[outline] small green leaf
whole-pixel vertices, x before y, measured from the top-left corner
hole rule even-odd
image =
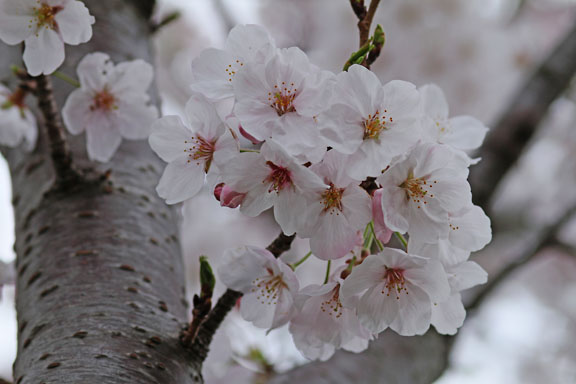
[[[200,259],[200,276],[202,295],[205,296],[211,297],[213,292],[216,280],[211,267],[206,256],[200,256],[199,261]]]

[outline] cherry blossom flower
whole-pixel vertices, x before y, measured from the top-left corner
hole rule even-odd
[[[85,130],[87,135],[87,151],[90,159],[105,162],[110,160],[118,148],[123,138],[134,140],[147,138],[150,133],[150,125],[158,115],[158,111],[153,105],[149,105],[149,96],[146,92],[153,80],[153,70],[151,65],[142,60],[138,60],[121,63],[115,66],[110,60],[107,54],[97,52],[85,56],[78,65],[77,71],[81,86],[70,94],[63,108],[63,118],[68,131],[73,134],[78,134]]]
[[[374,191],[372,198],[372,210],[374,225],[375,234],[377,239],[384,244],[387,244],[390,240],[391,237],[394,232],[387,227],[384,218],[382,208],[382,196],[383,190],[381,188]]]
[[[25,47],[23,59],[29,73],[33,76],[53,73],[63,62],[65,57],[64,44],[77,45],[89,41],[92,36],[92,25],[96,21],[90,14],[83,2],[75,0],[0,0],[0,39],[8,44],[13,45],[25,42]]]
[[[443,302],[447,299],[450,291],[446,274],[441,264],[437,261],[409,254],[397,249],[386,248],[378,254],[368,256],[360,265],[353,268],[352,272],[344,281],[341,288],[341,300],[345,307],[355,307],[361,323],[370,332],[379,333],[389,327],[401,335],[407,336],[411,335],[422,334],[429,328],[431,320],[433,303]],[[356,295],[360,297],[358,302],[354,303]]]
[[[295,344],[305,357],[313,360],[318,359],[324,361],[331,357],[336,349],[342,348],[346,350],[358,353],[366,349],[372,336],[360,323],[354,309],[343,306],[340,300],[340,282],[330,282],[323,285],[311,285],[306,287],[299,292],[297,300],[300,311],[290,322],[290,328]]]
[[[424,136],[430,141],[441,144],[446,144],[456,149],[467,151],[478,148],[482,143],[488,130],[480,121],[470,116],[458,116],[449,118],[449,108],[444,94],[440,88],[433,84],[423,86],[419,89],[421,97],[421,107],[424,115],[422,127]]]
[[[149,138],[150,147],[164,160],[169,163],[164,172],[157,187],[158,194],[169,204],[179,203],[196,195],[204,184],[205,174],[217,179],[218,165],[223,163],[238,151],[237,144],[225,125],[220,118],[213,104],[207,101],[202,95],[198,94],[191,97],[187,103],[185,109],[187,125],[177,116],[166,116],[159,119],[152,125],[152,132]]]
[[[215,187],[214,191],[214,195],[217,200],[221,202],[221,206],[232,208],[237,208],[242,202],[246,194],[236,192],[224,183],[220,183]]]
[[[227,250],[224,255],[225,263],[217,270],[221,280],[228,288],[244,293],[240,305],[240,312],[243,318],[258,327],[268,329],[273,329],[281,326],[289,321],[295,313],[294,300],[293,296],[298,292],[299,284],[296,275],[288,265],[277,259],[268,251],[262,248],[248,246],[240,248]]]
[[[246,132],[258,140],[274,139],[281,143],[288,153],[296,157],[303,163],[309,161],[313,163],[320,161],[327,148],[318,130],[315,116],[329,106],[331,83],[334,75],[327,71],[323,71],[311,64],[306,54],[296,47],[281,49],[270,59],[264,63],[253,62],[246,65],[242,72],[237,73],[233,84],[236,101],[234,112]]]
[[[36,143],[38,133],[36,121],[34,116],[24,103],[25,93],[21,88],[12,93],[7,88],[0,84],[0,145],[11,147],[15,147],[19,145],[23,142],[25,143],[25,149],[29,151],[33,149]]]
[[[470,187],[466,179],[468,174],[468,162],[463,158],[444,146],[433,144],[420,144],[413,148],[407,156],[394,164],[380,176],[376,179],[383,186],[382,199],[382,205],[384,221],[391,230],[403,233],[408,232],[411,237],[416,237],[425,242],[435,242],[439,238],[447,236],[450,227],[446,225],[449,213],[456,213],[465,207],[471,205],[471,194]]]
[[[305,225],[297,229],[299,237],[310,238],[310,247],[313,254],[319,258],[325,260],[341,258],[350,252],[358,242],[358,231],[362,231],[372,218],[371,203],[370,196],[359,186],[357,181],[352,179],[346,174],[347,164],[347,157],[335,151],[329,151],[321,163],[313,165],[311,169],[322,178],[327,187],[317,192],[312,199],[312,203],[306,213]]]
[[[309,169],[301,165],[295,158],[291,156],[277,143],[273,140],[267,140],[261,147],[260,153],[247,152],[239,154],[222,168],[222,180],[230,188],[237,193],[245,194],[239,210],[246,215],[254,217],[269,208],[274,207],[274,216],[284,233],[290,235],[305,226],[307,216],[306,213],[311,202],[311,197],[322,191],[326,187],[320,178]]]
[[[318,118],[324,136],[328,138],[328,144],[338,151],[350,155],[349,175],[361,181],[368,176],[378,176],[390,163],[395,156],[403,154],[419,140],[417,125],[419,117],[419,93],[413,84],[398,80],[391,81],[383,86],[377,76],[371,71],[360,65],[352,65],[348,71],[340,73],[337,77],[337,83],[331,108]]]
[[[252,62],[263,62],[272,55],[275,49],[275,45],[267,31],[258,25],[240,25],[233,28],[229,34],[223,50],[210,48],[203,51],[197,58],[192,61],[192,70],[193,82],[191,86],[192,90],[203,94],[212,101],[233,97],[233,90],[232,86],[235,80],[236,74],[243,70],[246,64]]]

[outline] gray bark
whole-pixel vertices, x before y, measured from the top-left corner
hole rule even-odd
[[[198,364],[193,364],[193,357],[179,345],[178,336],[187,319],[187,305],[184,295],[184,278],[178,235],[176,214],[158,198],[155,189],[163,164],[153,153],[145,141],[124,142],[110,164],[96,165],[86,159],[84,135],[70,140],[76,165],[81,168],[96,167],[99,173],[111,169],[109,180],[80,184],[66,190],[53,189],[54,175],[45,136],[42,132],[37,150],[30,155],[18,149],[4,151],[12,174],[16,226],[17,278],[18,353],[14,368],[15,383],[193,383],[202,381]],[[88,52],[99,51],[108,53],[115,62],[139,58],[150,61],[148,16],[154,1],[84,0],[96,20],[92,42],[76,47],[66,46],[67,59],[62,71],[74,76],[76,63]],[[9,64],[20,64],[21,48],[0,45],[0,80],[9,80]],[[72,87],[55,79],[56,102],[62,106]]]

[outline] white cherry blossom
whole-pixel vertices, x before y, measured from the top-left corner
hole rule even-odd
[[[470,187],[466,179],[468,174],[468,162],[453,151],[441,145],[435,144],[419,144],[413,148],[407,156],[394,164],[380,176],[376,179],[383,186],[382,199],[382,205],[384,221],[391,230],[403,233],[408,232],[411,237],[416,237],[425,242],[435,242],[439,238],[447,236],[450,227],[446,225],[450,213],[456,213],[467,206],[471,205],[471,194]]]
[[[262,248],[247,246],[240,248],[227,250],[224,255],[224,262],[218,273],[220,279],[228,288],[244,293],[240,305],[240,312],[243,318],[258,327],[268,329],[273,329],[288,323],[295,313],[294,296],[299,288],[298,278],[289,266],[276,258],[268,251]]]
[[[158,194],[169,204],[179,203],[196,195],[204,184],[206,174],[217,179],[218,169],[218,164],[222,164],[238,152],[237,143],[219,116],[213,104],[207,101],[202,95],[198,94],[191,97],[185,106],[186,124],[177,116],[164,116],[153,123],[149,143],[153,150],[165,161],[169,163],[165,169],[157,187]]]
[[[151,124],[158,115],[157,108],[149,104],[150,98],[147,92],[153,78],[153,70],[151,65],[141,59],[114,65],[107,54],[98,52],[86,55],[78,65],[77,71],[80,82],[80,88],[73,91],[68,98],[63,109],[63,118],[68,131],[73,134],[78,134],[86,130],[87,138],[87,151],[90,159],[102,162],[108,162],[117,150],[123,138],[134,140],[148,138]]]
[[[326,71],[322,71],[311,63],[305,53],[295,47],[278,50],[274,56],[264,63],[254,63],[246,64],[244,69],[236,75],[233,83],[236,100],[234,112],[246,132],[258,140],[266,140],[272,138],[280,142],[287,152],[296,157],[303,163],[309,161],[313,163],[320,161],[326,151],[326,147],[318,129],[315,116],[329,106],[331,85],[334,75]]]
[[[313,254],[319,258],[325,260],[341,258],[350,252],[358,243],[358,231],[362,231],[368,222],[372,219],[371,200],[367,192],[359,186],[357,181],[349,177],[346,172],[348,166],[346,156],[334,151],[329,151],[321,162],[310,167],[324,182],[327,187],[317,192],[312,198],[312,203],[306,213],[305,226],[297,229],[299,237],[310,238],[310,247]]]
[[[332,107],[318,118],[324,136],[328,138],[328,144],[340,152],[351,155],[347,171],[353,177],[361,181],[368,176],[378,176],[390,163],[395,156],[403,154],[418,141],[417,123],[420,117],[419,110],[419,93],[414,85],[405,81],[395,80],[383,85],[374,73],[360,65],[353,65],[345,72],[340,73],[337,78]]]
[[[24,148],[29,151],[33,149],[36,143],[38,132],[36,120],[34,116],[24,103],[25,92],[21,89],[12,92],[7,88],[0,84],[0,145],[11,147],[15,147],[24,142]]]
[[[258,25],[240,25],[233,28],[229,34],[224,49],[208,48],[192,61],[192,70],[193,82],[191,86],[192,90],[203,94],[211,100],[221,100],[233,96],[233,85],[236,74],[243,70],[246,64],[252,62],[263,62],[272,55],[275,49],[275,45],[267,31]]]
[[[389,327],[401,335],[405,336],[423,334],[430,326],[433,304],[444,301],[448,298],[450,290],[446,274],[442,266],[438,261],[408,254],[398,249],[386,248],[380,253],[368,256],[360,265],[353,268],[352,272],[344,281],[341,288],[341,299],[344,306],[356,308],[361,324],[370,332],[379,333]],[[355,303],[357,296],[361,298]]]
[[[457,149],[465,151],[473,150],[479,147],[482,143],[488,130],[480,121],[470,116],[458,116],[449,118],[449,108],[443,91],[437,86],[433,84],[423,86],[419,89],[421,97],[421,106],[424,117],[423,118],[422,128],[424,136],[429,141],[441,144],[445,144]]]
[[[92,25],[96,20],[89,12],[83,2],[75,0],[0,0],[0,39],[8,44],[13,45],[25,42],[25,47],[23,59],[29,73],[33,76],[53,73],[63,62],[65,57],[64,44],[77,45],[89,41],[92,36]]]
[[[320,178],[309,169],[301,165],[295,158],[291,156],[277,143],[273,140],[268,140],[261,147],[260,153],[249,152],[239,154],[222,168],[222,181],[236,193],[245,194],[239,210],[246,215],[254,217],[269,208],[274,207],[274,217],[284,232],[289,236],[305,225],[306,215],[312,196],[325,189],[325,185]]]

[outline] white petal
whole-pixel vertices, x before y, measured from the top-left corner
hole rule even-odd
[[[394,295],[387,296],[387,294],[382,292],[386,289],[383,283],[371,288],[361,297],[357,307],[358,317],[362,326],[372,333],[379,333],[383,331],[394,322],[398,315],[399,302]]]
[[[90,108],[93,102],[92,96],[87,92],[82,89],[75,89],[68,97],[62,111],[64,122],[68,131],[75,135],[84,131],[90,120],[90,116],[92,115]]]
[[[389,327],[402,336],[410,336],[424,334],[430,326],[431,318],[431,304],[429,296],[422,290],[418,287],[407,284],[405,288],[407,294],[402,293],[398,302],[398,314]]]
[[[342,213],[326,213],[318,230],[314,236],[310,239],[310,245],[312,253],[317,257],[324,260],[331,260],[340,258],[345,256],[355,247],[357,240],[357,229],[350,226]]]
[[[253,323],[257,327],[266,329],[270,329],[274,322],[274,318],[276,309],[276,305],[269,304],[268,301],[262,302],[259,296],[259,290],[258,292],[248,294],[243,296],[240,303],[240,312],[243,318],[248,321]]]
[[[475,262],[467,261],[449,269],[450,277],[450,284],[453,291],[459,291],[467,289],[477,285],[486,283],[487,279],[487,272]]]
[[[432,306],[432,313],[431,322],[440,334],[445,334],[454,335],[459,327],[462,325],[466,316],[466,312],[462,303],[460,294],[454,294],[447,300],[441,303]]]
[[[152,125],[152,131],[149,138],[149,143],[152,148],[160,158],[167,162],[171,162],[182,155],[187,147],[186,142],[191,140],[192,133],[182,122],[178,116],[165,116],[155,121]]]
[[[51,29],[45,28],[41,28],[37,35],[32,35],[25,40],[25,48],[23,56],[23,60],[30,75],[37,76],[41,74],[52,74],[63,62],[65,57],[64,50],[64,43],[58,33]]]
[[[446,299],[450,292],[450,288],[446,273],[440,262],[433,260],[428,260],[427,264],[418,268],[410,268],[405,271],[405,278],[426,292],[430,299],[436,302],[440,302]]]
[[[255,251],[253,247],[239,247],[225,250],[223,256],[223,263],[217,270],[219,279],[223,282],[226,287],[244,293],[248,293],[253,284],[253,280],[265,273],[263,266],[265,261],[260,253]]]
[[[469,116],[457,116],[449,120],[450,128],[448,133],[443,137],[443,142],[456,148],[467,151],[468,150],[472,150],[480,147],[486,135],[488,128],[482,124],[479,120]]]
[[[187,118],[193,131],[198,133],[203,137],[209,140],[211,140],[225,133],[225,126],[218,114],[214,104],[205,99],[202,95],[196,94],[191,97],[186,104],[185,111]]]
[[[118,63],[109,74],[109,83],[113,94],[117,95],[121,99],[124,93],[129,93],[133,92],[137,94],[143,94],[145,95],[152,82],[154,74],[153,68],[150,64],[143,60],[138,59],[133,61]]]
[[[451,223],[454,229],[450,229],[450,241],[457,247],[470,251],[476,251],[481,249],[491,241],[492,235],[491,231],[490,220],[481,208],[477,206],[473,206],[462,215],[451,217]]]
[[[112,126],[107,118],[97,115],[93,115],[86,129],[87,135],[87,149],[88,155],[91,160],[96,160],[102,162],[108,162],[112,157],[120,145],[122,138],[119,132]]]
[[[92,25],[95,21],[94,17],[90,15],[88,9],[82,1],[69,1],[66,5],[60,12],[56,13],[55,18],[58,25],[58,29],[62,36],[64,42],[71,45],[77,45],[89,41],[92,36]]]
[[[421,97],[422,108],[424,113],[429,116],[435,120],[442,120],[447,118],[449,113],[448,106],[446,99],[442,90],[437,85],[433,84],[429,84],[424,86],[419,89]]]
[[[384,266],[384,262],[382,258],[375,255],[370,255],[360,265],[353,268],[351,274],[343,281],[341,288],[341,301],[346,306],[352,306],[354,301],[353,297],[362,293],[369,288],[382,282],[385,270]]]
[[[259,25],[249,24],[247,25],[236,25],[229,33],[225,47],[226,51],[245,60],[258,59],[264,59],[267,52],[271,52],[274,46],[274,44],[271,37],[265,29]]]
[[[105,86],[107,82],[107,77],[114,67],[107,54],[100,52],[94,52],[86,55],[78,64],[77,71],[80,83],[82,88],[91,91],[101,91]]]
[[[165,199],[167,204],[173,204],[181,202],[195,196],[200,190],[204,184],[204,168],[202,164],[198,165],[194,162],[188,162],[188,158],[185,154],[175,159],[167,165],[156,189],[159,196]]]
[[[134,103],[119,101],[116,117],[118,128],[123,137],[133,140],[146,139],[150,134],[153,121],[158,117],[158,111],[155,106],[136,102]]]
[[[25,1],[4,1],[0,2],[0,40],[4,41],[7,44],[12,45],[20,43],[36,32],[36,26],[34,23],[34,17],[32,7],[36,5],[36,1],[27,0]]]
[[[234,65],[235,60],[229,53],[213,48],[208,48],[192,61],[192,71],[193,81],[191,89],[204,95],[212,100],[221,100],[233,96],[232,81],[236,76],[229,76],[231,70],[229,65]]]
[[[293,317],[295,313],[295,309],[292,295],[288,289],[280,289],[276,303],[276,306],[273,321],[269,329],[277,328],[287,323]]]

